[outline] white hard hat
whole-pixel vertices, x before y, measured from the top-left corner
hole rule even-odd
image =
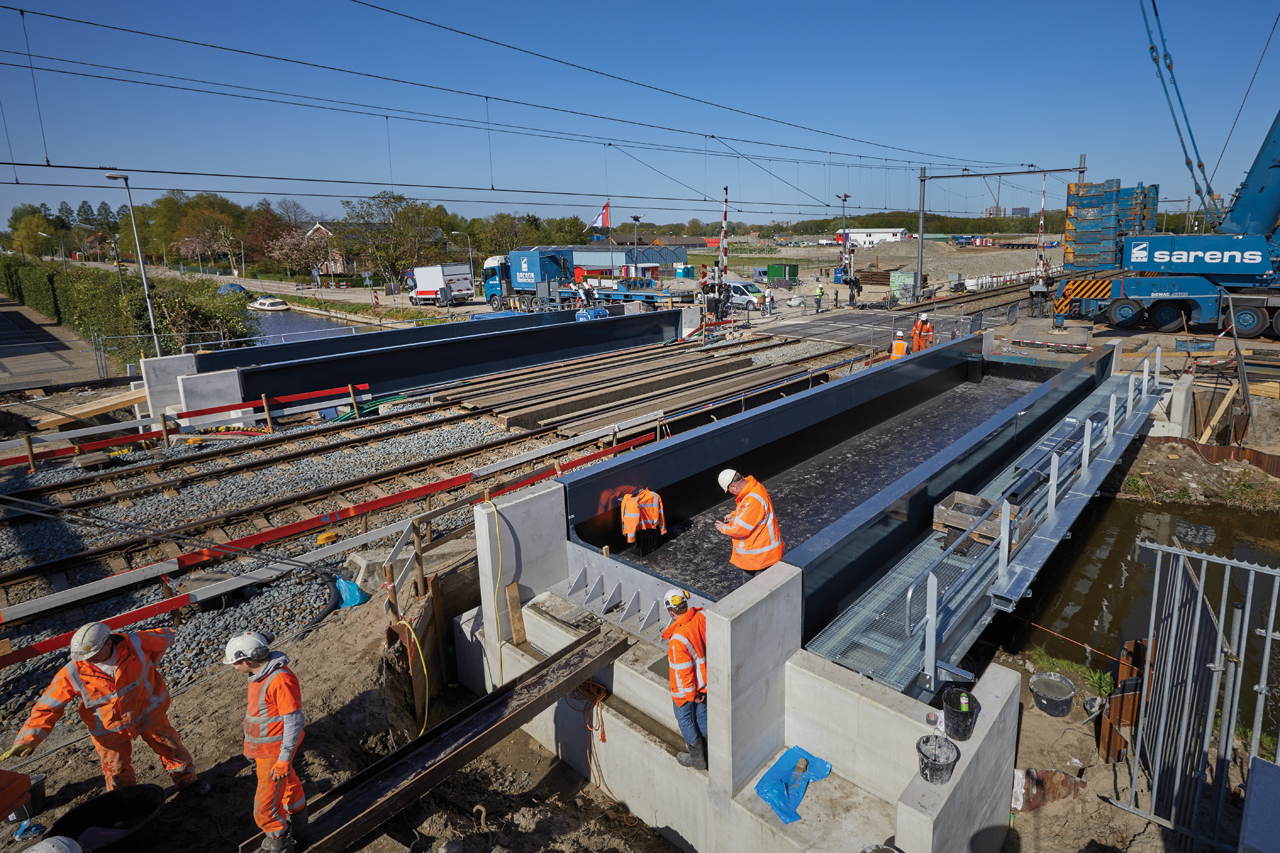
[[[230,665],[243,661],[261,661],[266,659],[269,653],[269,644],[275,638],[271,634],[250,631],[232,638],[227,643],[223,664]]]
[[[70,645],[70,658],[75,661],[84,661],[90,659],[99,652],[108,641],[111,635],[111,628],[102,622],[91,622],[78,629],[73,636]]]
[[[727,492],[731,483],[739,476],[736,470],[727,468],[721,471],[718,477],[718,483],[723,491]]]
[[[896,337],[900,337],[899,338],[903,337],[903,332],[899,331],[897,332],[896,333]]]
[[[73,839],[61,836],[47,837],[27,849],[27,853],[83,853],[83,848]]]
[[[664,604],[668,609],[679,610],[687,604],[689,599],[689,592],[673,588],[667,591],[664,596]]]
[[[925,311],[920,314],[920,319],[923,321],[928,319],[928,315]]]

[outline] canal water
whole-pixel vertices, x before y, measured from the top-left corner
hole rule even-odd
[[[290,310],[277,312],[263,311],[252,311],[258,320],[260,332],[257,338],[259,343],[270,344],[285,342],[292,342],[338,335],[350,335],[353,324],[326,317]]]
[[[1147,636],[1151,606],[1154,556],[1150,551],[1137,552],[1135,544],[1142,539],[1172,546],[1175,538],[1185,547],[1246,562],[1280,568],[1280,517],[1215,507],[1155,508],[1122,500],[1098,499],[1091,503],[1073,527],[1072,538],[1061,543],[1034,583],[1032,596],[1019,607],[1016,615],[1050,631],[1001,615],[988,630],[988,637],[1002,642],[1007,648],[1024,650],[1042,644],[1049,654],[1106,671],[1115,665],[1110,659],[1080,647],[1077,642],[1115,658],[1125,642]],[[1255,579],[1245,682],[1241,694],[1242,723],[1251,724],[1263,649],[1263,640],[1252,629],[1265,626],[1273,579],[1260,575]],[[1280,715],[1280,643],[1273,642],[1264,732],[1275,733]],[[1244,601],[1248,584],[1243,572],[1233,571],[1227,611],[1228,627],[1232,601]],[[1204,588],[1215,613],[1221,597],[1222,573],[1209,571]],[[1161,579],[1172,576],[1166,567]]]

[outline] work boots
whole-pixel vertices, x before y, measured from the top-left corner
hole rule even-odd
[[[289,820],[290,832],[298,850],[305,850],[309,842],[309,814],[305,805],[301,810],[291,815]]]
[[[689,748],[689,752],[682,752],[677,754],[677,759],[680,765],[700,770],[706,770],[708,766],[706,758],[706,750],[705,739],[699,738],[697,742],[692,744],[686,744]]]
[[[263,853],[294,853],[295,849],[295,845],[293,839],[288,835],[276,837],[264,837],[259,850]]]

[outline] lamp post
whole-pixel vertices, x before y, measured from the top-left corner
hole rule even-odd
[[[138,261],[148,312],[152,335],[157,357],[162,355],[157,333],[153,307],[149,289],[149,285],[145,269],[145,264],[141,255],[139,238],[136,226],[136,216],[134,212],[127,175],[122,173],[108,172],[105,177],[112,180],[123,180],[125,184],[127,197],[130,209],[130,219],[135,239],[135,245],[139,251]]]
[[[640,278],[639,272],[639,262],[638,225],[644,215],[631,215],[634,225],[633,249],[635,261],[634,266],[634,275],[636,279]]]
[[[64,266],[64,273],[67,273],[67,262],[65,248],[65,244],[61,237],[54,237],[43,232],[37,232],[41,236],[52,240],[55,239],[59,242],[61,249],[61,253]]]
[[[470,235],[465,232],[458,231],[454,231],[450,234],[457,235],[461,235],[467,237],[468,247],[468,252],[469,266],[473,275],[474,275],[474,266],[472,256],[472,249]]]
[[[846,217],[846,203],[850,196],[849,194],[839,194],[835,197],[842,201],[842,210],[841,251],[842,265],[845,271],[844,274],[846,278],[850,275],[848,256],[848,241]]]
[[[119,234],[113,234],[113,248],[112,253],[114,257],[114,267],[116,268],[122,297],[125,295],[125,288],[123,283],[122,268],[119,249]]]
[[[247,278],[245,266],[245,253],[243,240],[237,240],[241,246],[241,257],[240,278]]]

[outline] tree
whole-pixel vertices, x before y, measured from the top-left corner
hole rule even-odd
[[[87,200],[82,200],[75,213],[75,221],[80,224],[92,226],[95,221],[95,214],[94,209]]]
[[[33,204],[25,203],[15,206],[12,210],[8,220],[8,229],[12,232],[16,232],[21,221],[28,216],[36,215],[37,216],[41,215],[40,208]]]
[[[40,235],[40,232],[50,233],[52,226],[48,219],[38,214],[33,214],[24,217],[14,230],[14,242],[19,245],[23,253],[33,255],[38,257],[44,254],[44,249],[48,247],[50,240]]]
[[[316,221],[302,204],[292,198],[286,198],[279,201],[275,206],[275,212],[287,230],[306,229]]]
[[[118,223],[114,213],[106,201],[102,201],[99,205],[96,213],[95,226],[104,231],[114,233]]]
[[[233,224],[229,217],[222,213],[204,208],[193,208],[184,217],[173,236],[173,245],[184,257],[191,258],[208,257],[211,261],[216,254],[235,255],[228,247],[228,239],[233,230]]]
[[[269,243],[266,252],[270,258],[284,264],[291,275],[294,270],[310,270],[318,267],[328,259],[330,252],[328,241],[321,234],[308,235],[300,229],[283,233]]]
[[[451,216],[441,207],[433,207],[385,190],[367,200],[341,201],[347,215],[332,224],[336,246],[344,253],[366,258],[371,267],[388,280],[398,279],[403,270],[419,264],[446,259],[443,249],[432,244],[437,229],[446,234],[460,224],[456,216]]]
[[[76,221],[75,213],[69,203],[64,201],[59,204],[58,211],[58,216],[68,223],[68,227]]]
[[[243,231],[245,247],[250,257],[259,258],[267,256],[269,245],[283,233],[284,225],[268,199],[262,199],[251,213],[245,217]]]

